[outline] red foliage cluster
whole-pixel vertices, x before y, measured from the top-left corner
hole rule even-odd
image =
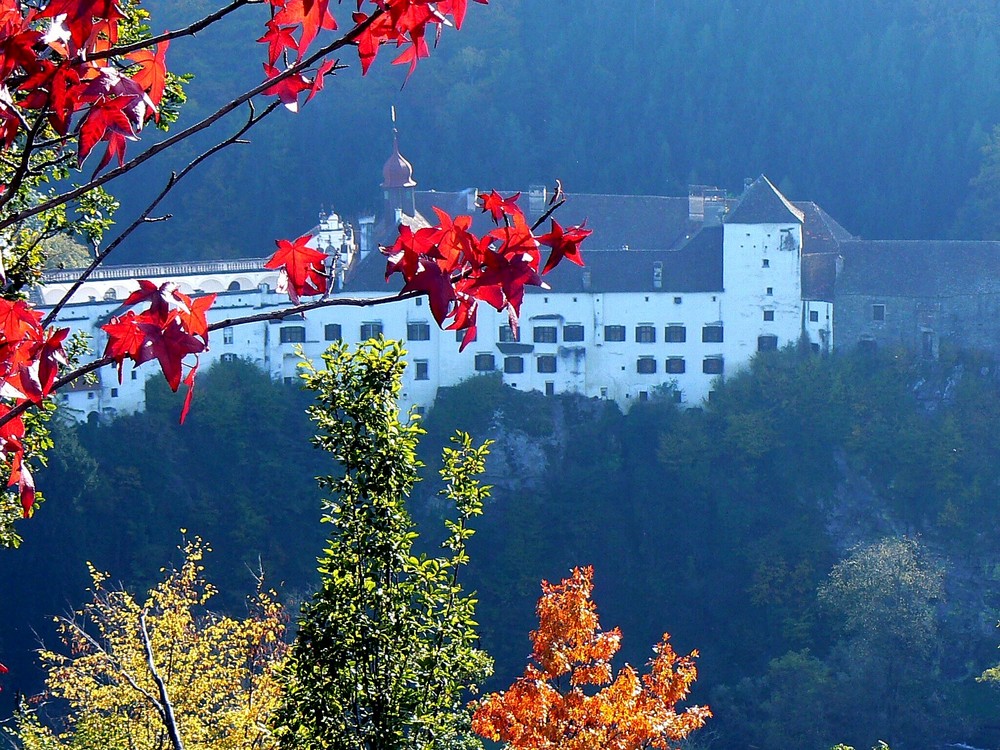
[[[27,402],[38,404],[51,392],[56,379],[59,366],[67,362],[62,344],[68,333],[68,329],[44,329],[41,323],[41,315],[25,302],[0,299],[0,397],[17,405]],[[33,478],[24,458],[24,423],[18,415],[0,427],[0,459],[9,464],[11,472],[8,486],[17,486],[23,510],[26,515],[30,514],[35,494]],[[12,410],[7,404],[0,404],[0,416]]]
[[[217,297],[214,293],[194,299],[180,292],[172,282],[157,286],[152,281],[141,280],[139,290],[131,294],[123,304],[127,307],[149,301],[150,307],[138,314],[130,310],[123,315],[114,317],[101,328],[109,335],[104,355],[117,363],[120,383],[124,359],[131,359],[137,366],[154,358],[158,361],[171,389],[176,392],[181,382],[183,358],[187,355],[204,351],[208,344],[208,325],[205,313]],[[197,361],[190,369],[184,381],[188,391],[181,417],[182,423],[190,404],[197,367]]]
[[[511,326],[516,332],[525,286],[544,286],[540,273],[540,245],[550,246],[551,252],[542,274],[548,272],[564,257],[580,265],[579,245],[592,231],[577,225],[565,231],[553,220],[553,232],[537,237],[517,203],[519,194],[505,198],[493,191],[480,197],[483,212],[489,212],[497,228],[480,237],[471,232],[472,216],[461,215],[453,218],[441,209],[435,208],[438,225],[413,231],[407,226],[401,226],[396,244],[382,250],[388,256],[386,279],[398,271],[405,281],[404,292],[423,292],[429,297],[432,315],[441,327],[450,319],[449,330],[466,330],[461,349],[475,339],[478,304],[483,302],[508,315]]]
[[[77,160],[81,165],[100,142],[108,145],[97,170],[114,158],[123,164],[126,140],[137,140],[145,122],[155,116],[163,95],[166,77],[165,56],[166,42],[153,51],[141,50],[112,61],[109,52],[118,41],[119,25],[123,18],[114,0],[52,0],[40,9],[30,8],[17,0],[0,0],[0,83],[11,96],[0,99],[0,145],[5,150],[12,146],[20,130],[28,125],[22,111],[42,111],[48,123],[59,136],[66,137],[73,133],[78,139]]]

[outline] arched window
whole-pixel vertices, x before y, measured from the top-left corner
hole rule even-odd
[[[117,294],[114,288],[110,288],[106,290],[102,298],[106,301],[113,301],[117,300]]]

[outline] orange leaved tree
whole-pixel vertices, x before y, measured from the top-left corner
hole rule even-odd
[[[555,585],[542,581],[543,594],[536,607],[540,627],[530,635],[533,643],[532,662],[508,690],[485,697],[476,707],[472,727],[476,733],[492,740],[505,742],[510,748],[577,750],[631,750],[637,748],[668,748],[701,726],[712,715],[707,707],[696,706],[677,712],[677,704],[687,696],[698,673],[694,661],[697,651],[681,658],[672,650],[667,633],[654,648],[656,655],[649,663],[650,672],[641,676],[627,663],[612,680],[611,660],[620,648],[621,630],[601,631],[595,605],[591,598],[593,568],[574,568],[570,577]]]

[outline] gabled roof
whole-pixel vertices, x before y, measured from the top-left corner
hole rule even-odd
[[[858,239],[842,226],[814,202],[796,202],[792,204],[804,214],[803,237],[803,254],[828,253],[837,253],[841,243]]]
[[[1000,292],[1000,242],[912,240],[908,241],[855,241],[842,244],[843,268],[837,279],[837,295],[856,295],[898,297],[944,297]]]
[[[793,220],[804,224],[804,213],[790,203],[765,176],[761,174],[744,193],[735,209],[724,218],[727,224],[786,224]]]

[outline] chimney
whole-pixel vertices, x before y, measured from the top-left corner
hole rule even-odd
[[[591,272],[588,268],[582,271],[582,286],[585,291],[590,291],[591,287]]]
[[[545,186],[535,185],[529,186],[529,212],[538,215],[542,214],[546,209],[547,192]]]
[[[662,289],[663,264],[662,261],[656,261],[653,265],[653,288],[657,290]]]

